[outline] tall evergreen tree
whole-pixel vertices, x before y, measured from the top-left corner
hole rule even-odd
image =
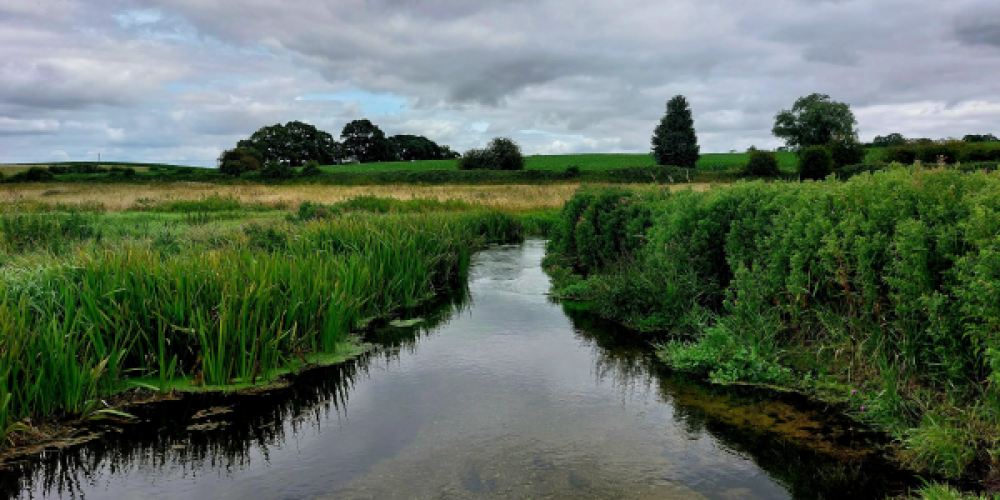
[[[652,154],[658,165],[671,165],[686,168],[694,168],[700,156],[694,124],[689,104],[685,97],[681,95],[677,95],[668,101],[666,113],[657,127],[652,138]]]

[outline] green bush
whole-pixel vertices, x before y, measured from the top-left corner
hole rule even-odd
[[[290,179],[295,176],[295,170],[290,165],[276,162],[272,162],[265,165],[261,172],[260,177],[264,179],[275,180],[281,180]]]
[[[801,179],[815,179],[813,180],[823,179],[831,173],[833,164],[831,156],[827,149],[821,146],[813,146],[807,148],[800,153],[799,164],[799,174]]]
[[[457,166],[459,170],[490,170],[513,171],[524,169],[524,159],[519,146],[511,138],[494,138],[484,149],[470,149],[458,159]]]
[[[854,140],[841,141],[832,141],[826,145],[831,157],[832,163],[834,169],[839,169],[845,166],[858,164],[864,162],[867,154],[867,151],[864,145]]]
[[[47,168],[39,167],[30,167],[29,169],[13,175],[10,180],[12,182],[45,182],[54,180],[54,175]]]
[[[137,173],[134,168],[128,167],[113,166],[109,169],[109,173],[112,177],[125,178],[130,178],[135,177]]]
[[[483,149],[470,149],[464,153],[458,160],[456,165],[459,170],[492,170],[492,165],[491,160],[488,153]]]
[[[748,382],[805,388],[850,403],[858,417],[891,433],[901,441],[912,464],[956,478],[1000,446],[1000,265],[1000,179],[995,172],[896,167],[872,173],[861,172],[845,182],[789,183],[747,182],[703,193],[679,192],[647,202],[653,217],[640,248],[626,256],[600,253],[603,233],[591,222],[618,209],[610,201],[618,192],[582,191],[566,203],[545,262],[558,287],[563,283],[574,297],[593,301],[592,310],[664,342],[660,356],[676,369],[690,371],[720,383]],[[565,273],[576,266],[576,277]]]
[[[223,151],[220,155],[217,162],[219,171],[224,174],[231,176],[237,177],[245,173],[260,170],[263,161],[261,153],[255,149],[246,147],[239,147]]]
[[[318,176],[322,174],[322,170],[318,162],[314,160],[308,160],[299,175],[302,177],[314,177]]]
[[[743,173],[748,176],[765,177],[771,177],[780,175],[780,170],[776,156],[773,152],[763,151],[751,147],[748,160],[746,164],[743,168]]]

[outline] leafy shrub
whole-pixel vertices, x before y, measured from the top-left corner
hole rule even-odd
[[[47,168],[39,167],[30,167],[28,170],[19,172],[11,177],[11,182],[42,182],[54,180],[54,175]]]
[[[576,269],[583,272],[594,271],[629,256],[642,246],[645,233],[652,222],[652,213],[641,197],[629,191],[612,189],[596,195],[588,193],[579,194],[565,204],[562,210],[559,223],[554,230],[549,249],[560,254]]]
[[[772,152],[758,150],[755,148],[751,148],[748,160],[743,170],[745,175],[764,177],[770,177],[779,175],[780,171],[776,155]]]
[[[492,140],[486,149],[491,156],[496,170],[502,170],[507,171],[524,169],[524,159],[519,145],[511,139],[500,137]]]
[[[918,160],[927,164],[937,164],[939,157],[943,157],[945,164],[963,162],[1000,161],[1000,144],[971,143],[959,141],[926,141],[921,143],[912,142],[905,145],[888,148],[884,153],[884,161],[891,162],[897,162],[909,165]]]
[[[648,202],[654,217],[640,248],[627,257],[601,261],[602,267],[591,266],[586,255],[600,248],[601,234],[589,221],[597,214],[614,213],[601,192],[583,191],[567,202],[549,247],[546,266],[558,283],[567,283],[574,297],[595,301],[593,311],[635,328],[691,336],[666,342],[659,355],[675,368],[700,374],[720,383],[747,382],[817,388],[810,381],[822,380],[830,386],[856,388],[859,417],[893,433],[904,444],[911,463],[955,478],[1000,444],[996,387],[1000,386],[1000,239],[1000,178],[994,173],[915,169],[898,166],[873,173],[861,173],[845,182],[791,183],[740,183],[721,190],[676,193]],[[575,264],[587,273],[570,279],[563,274]]]
[[[318,176],[322,174],[322,170],[318,162],[314,160],[308,160],[300,173],[300,177],[314,177]]]
[[[477,149],[473,148],[465,152],[457,161],[457,168],[460,170],[492,170],[492,161],[488,152],[484,149]]]
[[[239,147],[223,151],[218,159],[218,168],[221,173],[232,176],[237,177],[245,173],[260,170],[263,160],[260,152],[255,149],[247,147]]]
[[[841,140],[837,141],[832,141],[827,144],[827,148],[830,153],[833,169],[839,169],[845,166],[858,164],[864,162],[867,154],[867,151],[863,144],[854,140]]]
[[[135,177],[137,173],[135,169],[130,167],[126,167],[114,166],[109,169],[109,173],[112,177],[129,178]]]
[[[274,162],[266,164],[261,172],[260,176],[265,179],[278,180],[291,179],[295,174],[295,170],[290,165]]]
[[[519,146],[512,139],[499,137],[494,139],[483,149],[470,149],[458,160],[457,167],[461,170],[494,170],[511,171],[524,169],[524,159]]]
[[[799,164],[799,174],[802,179],[823,179],[832,172],[832,161],[831,156],[827,149],[821,146],[813,146],[807,148],[800,153]]]

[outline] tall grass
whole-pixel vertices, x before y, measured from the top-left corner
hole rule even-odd
[[[465,277],[473,250],[488,241],[510,241],[520,238],[520,227],[512,217],[497,213],[479,212],[462,214],[394,215],[346,215],[333,220],[275,226],[269,238],[284,242],[279,245],[253,245],[253,233],[235,234],[230,244],[214,248],[187,246],[168,254],[133,239],[101,247],[79,247],[70,255],[49,258],[41,267],[7,267],[0,285],[0,429],[11,431],[21,419],[83,414],[93,410],[98,396],[126,388],[129,379],[154,380],[163,390],[181,378],[199,385],[250,384],[271,378],[276,371],[311,353],[335,353],[357,326],[425,301]]]

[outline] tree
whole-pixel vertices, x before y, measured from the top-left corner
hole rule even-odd
[[[996,142],[1000,141],[997,137],[992,134],[970,134],[963,137],[963,141],[969,143]]]
[[[791,110],[783,110],[776,115],[775,124],[772,131],[775,136],[784,140],[789,147],[798,150],[811,146],[824,145],[836,140],[845,141],[857,141],[857,122],[848,104],[832,101],[828,95],[815,93],[796,100]]]
[[[395,151],[383,132],[368,119],[352,121],[344,126],[341,136],[345,151],[348,155],[352,155],[361,163],[392,161],[396,159]]]
[[[885,136],[876,136],[873,140],[871,145],[874,147],[887,147],[904,145],[907,143],[907,139],[902,134],[896,133],[891,133]]]
[[[651,140],[652,144],[652,154],[658,165],[671,165],[686,168],[694,168],[700,156],[694,124],[690,108],[688,102],[684,96],[678,95],[668,101],[666,113],[655,130]]]
[[[824,146],[810,146],[805,148],[799,158],[799,173],[801,179],[822,179],[831,173],[833,164],[829,151]]]
[[[246,172],[259,170],[262,162],[260,153],[254,149],[239,147],[223,151],[218,159],[218,167],[220,172],[227,175],[235,176],[239,176]]]
[[[845,166],[863,163],[867,155],[867,151],[863,144],[855,140],[834,140],[827,144],[826,147],[831,156],[833,168],[838,169]]]
[[[423,136],[409,135],[402,134],[390,137],[389,141],[398,159],[402,161],[448,159],[458,156],[446,146],[441,146],[429,139]]]
[[[291,121],[284,125],[278,124],[260,128],[248,139],[239,141],[237,148],[257,150],[262,164],[274,162],[294,167],[302,166],[306,161],[315,160],[323,164],[337,163],[343,156],[340,145],[331,134],[318,129],[314,126],[300,121]]]
[[[744,169],[745,174],[750,176],[769,177],[780,175],[780,171],[776,156],[773,152],[757,150],[754,146],[749,149],[749,157]]]
[[[509,138],[498,137],[493,139],[484,149],[470,149],[458,160],[458,168],[462,170],[524,170],[524,159],[518,144]]]

